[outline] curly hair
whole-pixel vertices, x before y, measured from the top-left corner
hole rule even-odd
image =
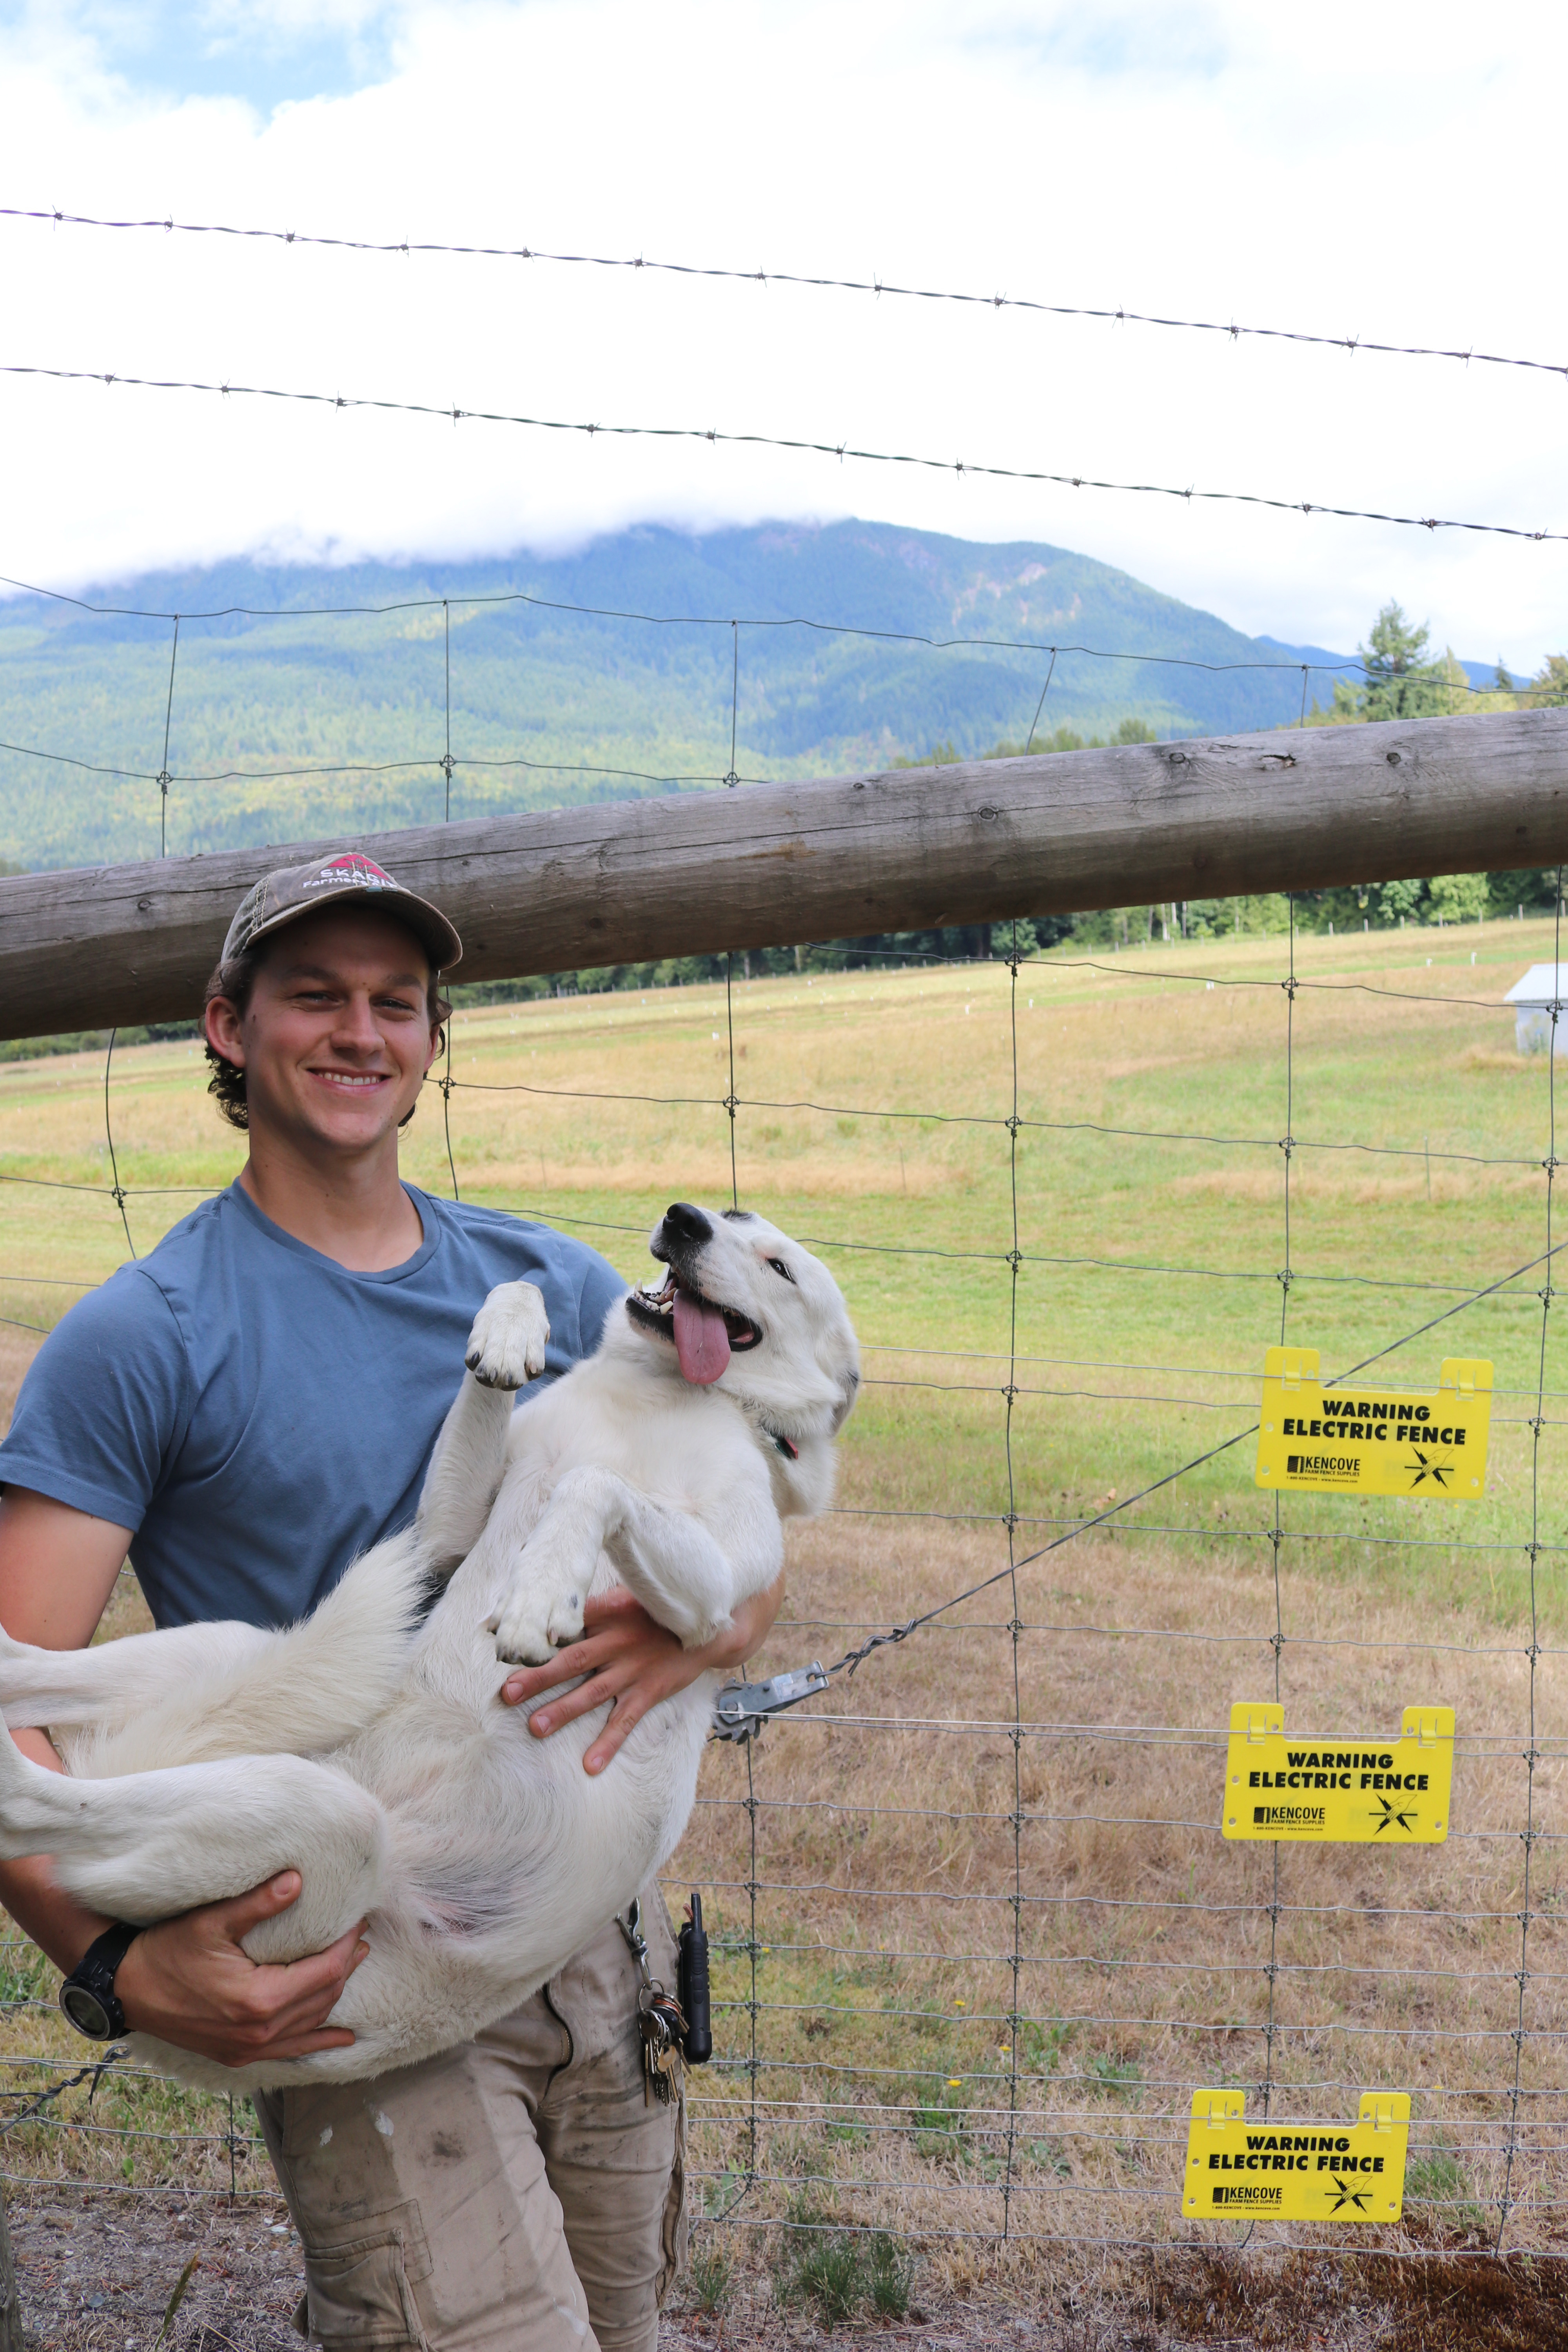
[[[216,966],[205,988],[203,1012],[218,997],[228,1001],[242,1017],[247,1011],[258,978],[272,941],[266,940],[256,947]],[[235,1129],[248,1130],[249,1118],[244,1070],[219,1053],[209,1039],[205,1047],[210,1072],[207,1092],[216,1098],[221,1116]],[[450,1019],[451,1003],[439,992],[439,975],[432,971],[427,986],[427,1007],[431,1024],[443,1025]],[[405,1127],[416,1114],[416,1101],[398,1124]]]

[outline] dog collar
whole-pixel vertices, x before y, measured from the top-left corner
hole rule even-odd
[[[760,1437],[766,1440],[781,1455],[793,1462],[799,1459],[799,1445],[785,1434],[769,1425],[758,1407],[747,1401],[745,1407],[749,1419],[753,1417],[753,1425]]]
[[[744,1416],[761,1439],[764,1439],[784,1457],[793,1462],[799,1459],[799,1447],[797,1443],[768,1423],[761,1408],[754,1401],[744,1397],[737,1397],[735,1402],[741,1405]]]

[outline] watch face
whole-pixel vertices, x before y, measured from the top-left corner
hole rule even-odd
[[[86,1987],[78,1983],[68,1982],[61,1987],[60,2003],[68,2018],[85,2036],[104,2042],[113,2037],[113,2025],[101,2000]]]

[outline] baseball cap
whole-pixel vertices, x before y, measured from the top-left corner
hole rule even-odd
[[[378,904],[422,940],[436,970],[447,971],[462,959],[461,940],[450,921],[431,903],[399,882],[361,850],[347,849],[289,868],[274,870],[258,880],[242,900],[230,923],[221,956],[226,962],[246,952],[265,936],[327,905],[358,902]]]

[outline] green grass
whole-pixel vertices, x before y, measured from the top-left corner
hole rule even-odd
[[[1430,2218],[1440,2228],[1474,2231],[1486,2229],[1489,2221],[1495,2229],[1496,2216],[1473,2200],[1468,2178],[1458,2150],[1440,2145],[1412,2151],[1406,2164],[1405,2192],[1405,2208],[1426,2206],[1436,2208]]]
[[[706,2317],[719,2316],[731,2298],[734,2267],[731,2255],[724,2249],[697,2245],[690,2253],[686,2271],[687,2292],[693,2306]]]
[[[1110,2095],[1128,2103],[1136,2099],[1142,2072],[1137,2064],[1114,2053],[1109,2053],[1089,2058],[1089,2072],[1098,2084]]]
[[[781,2251],[774,2271],[774,2294],[781,2307],[808,2307],[828,2329],[852,2320],[865,2310],[884,2319],[903,2318],[909,2311],[915,2273],[914,2260],[890,2231],[854,2232],[833,2228],[833,2216],[808,2199],[797,2200],[781,2236]]]

